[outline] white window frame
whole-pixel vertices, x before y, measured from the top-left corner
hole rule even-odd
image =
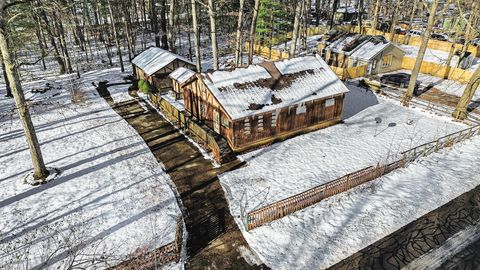
[[[331,99],[326,99],[325,102],[325,108],[329,107],[334,106],[336,101],[335,102],[335,98],[329,98]]]

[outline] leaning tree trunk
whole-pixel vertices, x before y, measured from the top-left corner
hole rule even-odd
[[[197,17],[196,0],[191,0],[192,10],[192,21],[194,33],[195,54],[196,56],[196,66],[197,72],[201,72],[201,57],[200,52],[199,35],[199,31],[198,26]]]
[[[44,163],[39,143],[35,131],[24,96],[17,69],[11,52],[8,48],[12,48],[8,40],[8,35],[6,15],[4,10],[5,4],[5,0],[0,0],[0,48],[3,59],[5,65],[5,69],[11,88],[20,119],[22,123],[25,135],[29,148],[32,160],[34,173],[33,177],[37,180],[45,180],[49,173]]]
[[[242,45],[242,34],[241,36],[243,14],[244,4],[245,0],[240,0],[239,15],[238,14],[237,28],[236,35],[235,62],[235,66],[238,66],[243,63],[241,63]]]
[[[480,84],[480,65],[476,70],[472,76],[463,93],[463,94],[458,103],[455,110],[452,115],[455,119],[463,120],[467,118],[467,109],[472,99]]]
[[[213,65],[214,70],[218,70],[219,69],[218,56],[218,50],[216,34],[216,26],[215,11],[214,7],[213,0],[208,0],[208,12],[210,20],[211,36],[212,47]]]
[[[461,50],[459,59],[457,64],[457,68],[460,67],[462,60],[465,58],[468,47],[472,38],[471,39],[472,32],[475,33],[475,29],[474,17],[478,14],[476,13],[477,7],[477,1],[473,1],[472,7],[472,11],[466,26],[465,39],[465,41],[463,45]]]
[[[110,0],[107,0],[110,17],[112,28],[114,35],[115,42],[117,50],[117,55],[118,53],[121,68],[121,72],[125,72],[124,67],[122,56],[122,53],[119,39],[117,31],[115,22],[112,8]]]
[[[250,66],[253,62],[253,57],[255,41],[256,23],[257,23],[259,6],[260,4],[260,0],[255,0],[254,8],[253,12],[252,19],[249,36],[249,46],[248,63]]]
[[[290,57],[294,57],[296,52],[297,41],[299,32],[300,24],[300,19],[304,6],[304,4],[305,0],[299,0],[301,1],[297,1],[297,5],[296,5],[294,22],[292,36],[289,53]]]
[[[409,84],[407,91],[404,96],[402,102],[404,106],[408,106],[410,101],[413,96],[416,84],[417,79],[421,66],[428,43],[430,35],[433,25],[435,21],[435,15],[440,0],[433,0],[432,6],[431,6],[429,14],[428,24],[424,34],[422,38],[422,41],[411,76]]]

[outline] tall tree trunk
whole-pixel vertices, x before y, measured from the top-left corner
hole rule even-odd
[[[463,94],[458,103],[455,110],[452,115],[455,119],[463,120],[467,118],[467,112],[468,106],[470,103],[475,93],[480,85],[480,65],[476,70],[472,76],[463,93]]]
[[[65,37],[65,32],[62,21],[61,22],[60,14],[54,14],[54,22],[57,29],[57,32],[59,37],[60,45],[62,49],[64,57],[64,61],[66,65],[66,69],[68,73],[72,73],[73,71],[69,52]]]
[[[161,48],[167,50],[169,49],[167,33],[167,24],[166,11],[167,13],[166,6],[166,0],[161,0],[161,10],[160,19],[161,33],[162,31],[161,38]]]
[[[412,99],[416,85],[416,83],[418,76],[428,43],[431,31],[433,26],[435,22],[435,15],[439,4],[439,0],[433,0],[430,10],[429,14],[428,24],[424,34],[422,38],[422,41],[416,60],[411,76],[408,88],[406,92],[402,102],[404,106],[408,106],[411,99]]]
[[[218,50],[216,32],[215,8],[213,2],[213,0],[208,0],[208,11],[210,19],[211,38],[212,46],[213,66],[214,70],[218,70],[219,69],[218,56]]]
[[[241,61],[242,53],[242,26],[243,12],[245,0],[240,0],[240,3],[239,12],[237,24],[236,39],[235,58],[235,66],[238,66],[242,64],[242,59]]]
[[[175,44],[175,0],[170,0],[169,3],[168,25],[168,31],[167,36],[168,34],[168,39],[169,47],[172,52],[174,52],[176,51]]]
[[[358,0],[358,6],[357,10],[358,12],[358,17],[357,21],[360,35],[361,34],[363,34],[363,18],[364,4],[364,0]]]
[[[158,28],[157,17],[157,13],[156,0],[150,0],[150,10],[151,8],[150,19],[152,32],[154,33],[155,43],[157,47],[160,47],[160,38]]]
[[[7,21],[5,9],[5,0],[0,0],[0,48],[8,80],[10,82],[11,90],[13,94],[17,110],[22,123],[25,135],[29,148],[32,160],[34,173],[33,175],[36,180],[45,180],[49,173],[44,163],[40,147],[25,99],[18,72],[15,65],[15,61],[9,48],[13,48],[9,45],[9,40],[7,26]]]
[[[6,68],[3,59],[2,60],[2,67],[3,75],[6,87],[6,93],[5,97],[12,98],[13,96],[12,94],[10,85],[6,71]]]
[[[192,15],[192,22],[194,34],[195,53],[196,57],[196,66],[197,72],[201,72],[201,60],[200,47],[199,32],[199,28],[197,19],[197,15],[196,0],[191,0],[192,10],[191,9]]]
[[[410,16],[409,25],[408,24],[406,35],[404,39],[404,43],[406,46],[409,42],[411,35],[409,31],[412,29],[413,20],[415,16],[417,7],[418,0],[414,0],[413,3],[413,5]]]
[[[296,4],[295,15],[291,42],[290,47],[289,53],[290,57],[294,57],[296,52],[297,41],[299,32],[301,15],[304,7],[304,0],[298,0]]]
[[[340,3],[340,0],[333,0],[332,13],[330,19],[329,25],[329,29],[332,29],[334,25],[334,20],[335,14],[337,10]]]
[[[318,27],[319,27],[321,11],[322,4],[323,0],[322,1],[322,3],[320,0],[316,0],[315,5],[315,26]]]
[[[251,27],[250,25],[249,42],[249,48],[248,61],[248,65],[251,65],[253,62],[253,57],[255,41],[256,23],[257,23],[259,6],[260,4],[260,0],[255,0],[254,8],[252,18]]]
[[[397,0],[397,1],[394,8],[392,15],[390,31],[390,39],[393,43],[395,36],[396,32],[395,29],[397,22],[399,8],[403,1],[399,0]]]
[[[134,47],[133,43],[134,43],[132,34],[131,25],[131,20],[128,5],[128,3],[122,2],[122,6],[124,17],[124,31],[126,35],[126,36],[128,51],[129,60],[132,60],[132,55],[134,55]]]
[[[114,35],[115,42],[117,50],[117,53],[119,57],[120,66],[121,68],[121,72],[123,72],[125,71],[123,62],[122,53],[122,52],[118,35],[115,22],[112,8],[110,0],[107,0],[109,12],[111,23],[112,28]]]
[[[465,41],[462,47],[460,54],[459,60],[457,64],[457,68],[460,67],[461,61],[465,58],[468,47],[472,38],[471,35],[476,32],[475,29],[476,24],[474,23],[475,21],[475,17],[477,14],[478,1],[473,1],[472,6],[472,11],[466,26],[465,37]]]

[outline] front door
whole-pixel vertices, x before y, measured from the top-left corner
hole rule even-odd
[[[220,133],[220,115],[218,111],[219,110],[213,110],[213,123],[214,131],[218,133],[219,135]]]

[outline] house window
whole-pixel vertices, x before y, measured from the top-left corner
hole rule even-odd
[[[387,56],[383,56],[382,61],[382,67],[390,67],[392,64],[393,60],[393,56],[391,55],[385,55]]]
[[[335,98],[330,98],[332,99],[327,99],[325,102],[325,107],[330,107],[335,105]]]
[[[222,117],[222,122],[221,122],[223,127],[228,128],[230,127],[230,120],[226,117]]]
[[[272,113],[271,123],[271,127],[275,127],[274,128],[276,127],[277,114],[274,110]]]
[[[301,103],[298,107],[296,111],[296,114],[301,114],[306,113],[306,107],[305,103]]]
[[[245,117],[244,124],[244,135],[250,135],[250,130],[251,132],[250,126],[250,122],[248,116],[246,119]]]
[[[296,106],[295,105],[291,105],[290,107],[289,105],[289,115],[294,114],[292,113],[296,113]]]
[[[264,130],[263,127],[264,123],[263,119],[263,115],[259,115],[258,118],[258,122],[257,127],[258,131],[262,131]]]

